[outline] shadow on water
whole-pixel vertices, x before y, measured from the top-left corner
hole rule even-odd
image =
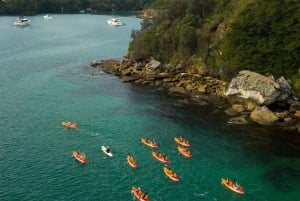
[[[269,127],[264,127],[254,123],[250,123],[246,125],[236,125],[227,123],[230,117],[224,113],[225,108],[220,108],[210,105],[204,105],[192,104],[183,98],[177,97],[172,97],[163,93],[159,92],[151,87],[135,85],[131,85],[130,89],[137,94],[142,94],[142,97],[132,97],[136,101],[145,100],[145,96],[148,96],[146,104],[151,103],[156,108],[149,108],[145,107],[143,112],[147,112],[147,116],[153,114],[153,116],[159,114],[178,123],[186,124],[199,129],[211,129],[216,130],[218,134],[230,140],[230,141],[239,143],[246,151],[254,154],[258,154],[262,152],[271,155],[286,157],[299,157],[300,153],[300,135],[296,133],[292,133],[279,128]],[[262,158],[262,161],[268,162],[268,159]]]
[[[157,116],[158,112],[163,117],[178,124],[191,126],[197,130],[216,130],[213,135],[217,135],[217,138],[223,138],[241,148],[237,150],[241,151],[239,161],[234,164],[235,168],[246,169],[255,161],[262,167],[266,167],[260,175],[261,179],[269,184],[279,191],[286,192],[295,191],[299,184],[300,174],[299,164],[300,146],[300,137],[297,133],[293,133],[276,128],[270,127],[265,127],[252,123],[245,125],[235,125],[226,123],[230,117],[225,114],[224,110],[211,105],[199,105],[186,102],[183,98],[173,97],[158,92],[151,88],[138,86],[135,86],[130,88],[138,93],[146,93],[149,97],[147,100],[151,102],[155,101],[155,108],[145,108],[145,112],[149,115]],[[234,150],[237,148],[231,148]]]
[[[296,165],[296,167],[291,165],[280,165],[278,166],[273,168],[267,172],[263,175],[263,179],[264,179],[269,182],[278,190],[284,192],[289,192],[294,191],[298,189],[297,182],[299,181],[300,177],[300,173],[299,168],[298,170]]]

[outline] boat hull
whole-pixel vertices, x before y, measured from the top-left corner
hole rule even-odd
[[[80,155],[77,151],[73,151],[73,153],[72,153],[74,158],[81,163],[85,164],[86,162],[87,164],[87,159],[86,158],[82,158]]]
[[[101,146],[101,150],[102,150],[104,154],[110,157],[111,157],[114,155],[110,152],[105,151],[107,150],[107,147],[103,146]]]
[[[168,164],[170,162],[169,159],[167,159],[163,157],[159,157],[158,153],[154,151],[152,151],[152,156],[156,159],[163,163]]]
[[[127,161],[130,166],[134,168],[138,168],[136,167],[138,166],[136,161],[133,159],[134,160],[130,159],[130,156],[127,156]]]
[[[141,192],[139,189],[139,188],[133,186],[131,191],[134,196],[140,201],[149,201],[149,199],[146,199],[142,198],[142,193],[139,194],[139,190]]]
[[[146,139],[142,138],[141,141],[142,143],[152,148],[158,148],[158,144],[150,140],[147,141]]]
[[[222,178],[221,181],[221,183],[227,187],[229,189],[233,191],[238,194],[243,194],[245,193],[243,189],[242,188],[238,188],[236,185],[235,186],[231,180],[228,180],[224,178]]]
[[[184,139],[180,139],[179,137],[175,137],[174,139],[176,143],[180,144],[181,145],[186,147],[190,147],[190,143],[188,142]]]
[[[122,26],[123,24],[120,20],[119,18],[113,18],[108,20],[107,19],[107,23],[110,25],[115,26]]]
[[[13,24],[14,26],[18,26],[22,27],[30,25],[30,20],[27,18],[23,16],[19,16],[21,17],[17,18]]]
[[[192,153],[187,149],[183,148],[179,146],[177,148],[179,152],[179,153],[188,158],[191,158],[192,157]]]
[[[63,124],[61,125],[71,129],[78,129],[79,128],[78,124],[64,121],[60,124]]]
[[[52,18],[52,16],[48,15],[46,15],[42,17],[46,20],[51,20]]]
[[[174,176],[170,173],[170,169],[166,167],[164,167],[164,172],[166,175],[167,176],[172,180],[176,182],[180,181],[179,180],[179,177],[178,176]]]

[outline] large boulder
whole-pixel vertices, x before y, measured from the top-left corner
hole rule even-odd
[[[152,58],[151,59],[145,66],[146,69],[157,70],[160,66],[161,64],[162,63]]]
[[[293,92],[292,89],[292,88],[288,81],[282,76],[280,78],[275,81],[280,85],[280,96],[278,97],[278,101],[285,101],[290,97],[291,97]]]
[[[250,99],[254,101],[259,105],[268,105],[275,102],[281,94],[280,89],[280,84],[278,83],[273,79],[251,71],[243,70],[245,71],[240,71],[237,77],[233,78],[230,83],[225,93],[226,96],[237,96],[241,98],[248,99]]]

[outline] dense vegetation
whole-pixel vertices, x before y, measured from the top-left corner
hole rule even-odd
[[[144,6],[153,2],[153,0],[0,0],[0,14],[12,14],[16,15],[25,14],[25,15],[41,13],[59,13],[63,12],[68,13],[77,13],[81,10],[86,10],[99,12],[124,11],[138,11],[142,10]]]
[[[165,63],[177,65],[180,64],[193,72],[206,71],[212,71],[219,74],[225,78],[230,78],[243,69],[247,69],[265,74],[272,74],[276,77],[283,75],[287,78],[291,78],[296,84],[299,79],[300,57],[300,0],[225,0],[157,0],[152,7],[158,10],[158,15],[152,20],[144,21],[140,31],[133,31],[132,36],[133,40],[130,45],[129,50],[130,54],[137,60],[148,59],[146,58],[153,57]]]

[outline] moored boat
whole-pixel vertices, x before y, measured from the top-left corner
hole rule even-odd
[[[30,25],[30,20],[28,18],[20,16],[21,17],[17,18],[13,24],[15,26],[21,26],[22,27]]]
[[[168,163],[170,162],[166,154],[162,154],[159,152],[152,151],[152,156],[158,160],[162,162],[167,164]]]
[[[109,25],[118,26],[122,26],[123,24],[119,18],[117,17],[113,17],[115,18],[110,18],[112,19],[107,20],[107,22]]]
[[[140,201],[149,201],[148,195],[147,193],[143,193],[139,187],[132,186],[131,193]]]
[[[190,146],[190,142],[189,141],[185,139],[180,136],[181,137],[176,137],[174,138],[175,142],[176,142],[181,145],[184,146],[189,147]]]
[[[52,19],[52,16],[48,14],[47,14],[42,17],[46,20],[48,20]]]
[[[166,166],[163,168],[165,174],[172,180],[178,182],[179,181],[179,177],[176,172],[175,172],[170,168]]]
[[[243,194],[245,193],[243,188],[241,186],[236,183],[234,183],[229,179],[222,178],[221,181],[221,183],[231,190],[239,194]]]
[[[85,153],[80,153],[77,151],[73,151],[72,153],[74,158],[78,161],[84,164],[88,162],[87,161]]]
[[[141,141],[143,143],[148,146],[152,148],[158,148],[158,144],[153,140],[151,140],[147,138],[146,139],[142,138]]]
[[[134,168],[137,168],[138,165],[136,161],[132,155],[130,153],[127,157],[127,161],[130,166]]]
[[[191,151],[187,149],[180,146],[177,147],[177,148],[179,152],[180,153],[184,156],[188,158],[191,158],[192,156],[192,155]]]
[[[77,123],[73,123],[68,121],[63,121],[61,124],[66,127],[73,129],[78,129],[79,127]]]

